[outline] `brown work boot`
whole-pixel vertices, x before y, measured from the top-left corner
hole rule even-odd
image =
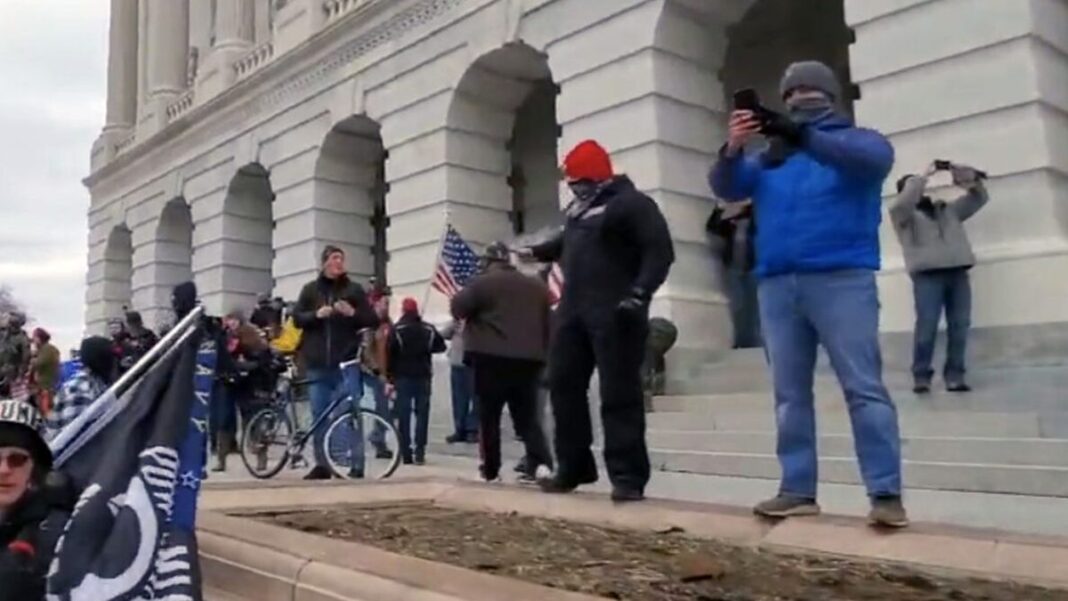
[[[872,508],[869,514],[869,522],[871,526],[890,528],[904,528],[910,524],[900,496],[889,496],[887,497],[877,497],[872,499]]]
[[[765,517],[779,519],[791,517],[810,516],[820,515],[821,509],[815,500],[802,497],[781,494],[773,498],[757,504],[753,510],[755,514]]]

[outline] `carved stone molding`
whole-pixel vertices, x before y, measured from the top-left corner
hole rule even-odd
[[[227,90],[215,100],[193,108],[155,135],[139,144],[139,152],[124,154],[86,178],[85,183],[91,187],[101,181],[127,169],[169,143],[179,134],[191,130],[195,132],[177,147],[168,150],[169,155],[179,157],[212,139],[219,132],[234,129],[267,113],[273,108],[299,97],[308,95],[308,91],[337,71],[384,44],[402,37],[411,30],[436,20],[463,4],[466,0],[420,0],[409,7],[356,35],[309,67],[294,69],[294,64],[307,57],[299,50],[276,57],[265,66]],[[287,69],[293,72],[274,83],[262,94],[248,94],[249,89],[267,84],[272,76]],[[340,30],[352,25],[348,17],[329,25],[328,30]],[[367,11],[355,11],[353,15],[365,20]],[[399,0],[390,0],[381,4],[389,5]],[[202,122],[195,121],[202,117],[208,117]]]

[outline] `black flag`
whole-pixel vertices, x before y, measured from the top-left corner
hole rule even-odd
[[[48,601],[130,601],[160,599],[175,601],[200,601],[195,533],[174,517],[189,496],[177,494],[189,474],[179,474],[180,457],[196,401],[193,388],[198,335],[192,335],[168,351],[137,382],[118,398],[112,400],[111,418],[85,430],[94,432],[75,441],[76,448],[55,449],[57,457],[68,456],[61,468],[82,492],[58,544],[48,577]],[[199,471],[195,481],[187,484],[195,491],[199,486]]]

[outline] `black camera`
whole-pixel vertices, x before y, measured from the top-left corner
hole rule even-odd
[[[752,88],[745,88],[737,91],[733,94],[733,104],[735,110],[744,110],[752,112],[756,120],[760,123],[762,127],[766,126],[777,114],[763,106],[756,90]]]
[[[934,166],[936,170],[943,171],[950,171],[954,165],[951,161],[939,159],[934,161]],[[987,179],[988,175],[986,172],[975,168],[971,168],[978,179]]]

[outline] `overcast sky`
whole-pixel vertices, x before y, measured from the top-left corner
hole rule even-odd
[[[0,0],[0,207],[0,283],[12,286],[17,298],[27,307],[33,321],[51,331],[64,354],[81,339],[84,313],[88,194],[80,181],[88,174],[90,146],[103,124],[106,95],[106,68],[108,4],[107,0]]]

